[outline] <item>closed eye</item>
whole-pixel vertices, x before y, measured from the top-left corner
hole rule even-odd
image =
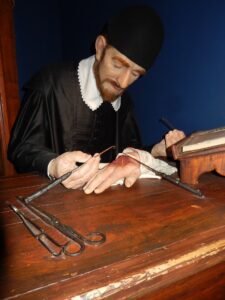
[[[117,62],[113,64],[114,67],[120,69],[123,67],[124,67],[121,63],[117,63]]]
[[[132,75],[136,78],[140,77],[140,73],[138,72],[134,72],[133,70]]]

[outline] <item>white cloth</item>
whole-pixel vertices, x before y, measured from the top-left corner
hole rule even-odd
[[[96,84],[95,76],[93,70],[93,66],[95,61],[95,57],[94,55],[92,56],[87,58],[83,60],[81,60],[78,66],[78,78],[81,92],[82,98],[86,105],[93,111],[95,111],[103,102],[103,100],[100,94]],[[121,97],[118,97],[117,99],[112,102],[111,103],[115,111],[118,111],[120,107],[121,103]]]
[[[133,151],[134,151],[138,152],[140,159],[140,161],[152,168],[167,175],[170,175],[176,172],[177,170],[178,169],[174,167],[169,165],[168,163],[162,160],[154,158],[150,153],[146,151],[133,148],[127,148],[122,152],[126,154],[128,154]],[[145,166],[141,165],[140,166],[141,170],[141,174],[145,174],[149,172],[149,176],[151,174],[155,176],[156,176],[155,173],[154,173],[146,168]],[[161,176],[157,176],[158,177],[156,178],[160,177]]]

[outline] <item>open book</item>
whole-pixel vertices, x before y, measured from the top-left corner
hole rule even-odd
[[[223,128],[219,128],[205,131],[200,131],[192,134],[184,143],[182,147],[182,152],[194,151],[207,148],[218,146],[224,144],[225,144],[225,127],[221,127]]]

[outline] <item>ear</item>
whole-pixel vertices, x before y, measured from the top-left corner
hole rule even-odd
[[[101,58],[105,48],[107,46],[107,42],[105,37],[103,35],[99,35],[96,39],[95,43],[96,55],[96,59],[98,62]]]

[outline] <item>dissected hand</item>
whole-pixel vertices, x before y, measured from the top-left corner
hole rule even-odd
[[[64,181],[62,183],[66,188],[75,189],[83,186],[87,182],[95,175],[99,167],[100,157],[97,153],[93,157],[90,155],[80,151],[75,151],[71,152],[66,152],[59,156],[50,163],[49,168],[49,175],[53,176],[53,177],[57,178],[68,172],[72,170],[76,167],[76,162],[84,163],[79,169],[79,170],[73,173]]]
[[[131,187],[135,182],[141,174],[140,169],[140,165],[136,162],[130,158],[122,155],[115,160],[104,168],[98,171],[96,175],[83,187],[85,194],[89,194],[93,192],[97,193],[97,194],[102,192],[108,188],[113,184],[119,180],[124,178],[124,183],[126,187]],[[135,151],[128,154],[138,159],[139,159],[139,154]]]
[[[185,136],[184,132],[176,129],[170,131],[166,134],[164,139],[162,140],[152,148],[151,154],[154,156],[161,156],[166,157],[167,155],[167,149],[171,146],[179,141],[185,137]]]

